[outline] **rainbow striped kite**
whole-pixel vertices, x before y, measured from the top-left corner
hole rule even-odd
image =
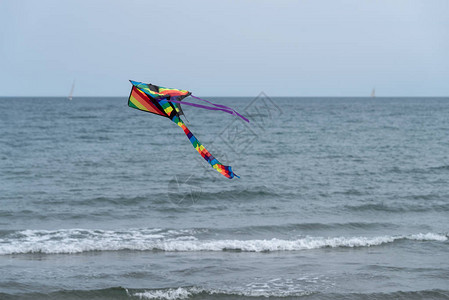
[[[128,106],[136,109],[155,114],[168,118],[181,127],[193,146],[208,163],[216,170],[231,180],[235,176],[241,178],[233,172],[231,167],[221,164],[215,157],[211,155],[186,126],[179,116],[184,114],[181,108],[181,101],[188,96],[206,102],[212,106],[203,105],[182,101],[183,104],[205,109],[222,111],[242,118],[244,121],[249,122],[246,118],[241,115],[231,108],[222,105],[218,105],[203,99],[193,96],[190,91],[185,90],[173,89],[129,80],[133,84],[128,101]]]

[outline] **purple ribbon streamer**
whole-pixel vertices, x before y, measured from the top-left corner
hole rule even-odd
[[[198,100],[200,100],[208,103],[216,107],[218,107],[232,111],[238,116],[244,120],[249,123],[249,120],[243,116],[233,109],[229,107],[223,105],[215,104],[207,100],[197,97],[193,95],[189,95],[192,97]]]
[[[174,103],[176,103],[183,104],[205,109],[212,110],[217,110],[222,111],[228,113],[232,115],[236,115],[240,117],[244,120],[249,123],[249,120],[239,114],[233,110],[223,109],[225,108],[213,107],[207,106],[194,103],[189,103],[191,102],[172,100],[167,100]]]
[[[189,95],[192,97],[198,100],[200,100],[208,103],[216,107],[212,107],[208,106],[187,102],[183,101],[172,100],[168,100],[168,101],[181,104],[184,104],[200,108],[202,108],[210,110],[216,110],[223,111],[230,114],[235,115],[241,118],[245,121],[249,123],[249,120],[237,112],[233,109],[223,105],[215,104],[211,102],[192,95]]]
[[[197,97],[193,95],[190,95],[192,98],[206,102],[214,106],[222,108],[233,111],[235,110],[231,108],[223,105],[215,104],[207,100]]]

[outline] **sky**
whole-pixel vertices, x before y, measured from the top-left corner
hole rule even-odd
[[[449,96],[449,0],[365,0],[266,1],[262,0],[199,1],[77,0],[0,0],[0,96],[68,96],[74,80],[75,84],[74,96],[128,96],[130,88],[129,79],[193,91],[197,96],[257,96],[261,91],[270,96],[356,96],[369,96],[374,87],[378,96]]]

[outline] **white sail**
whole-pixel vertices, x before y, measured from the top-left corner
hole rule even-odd
[[[75,85],[75,79],[72,84],[71,90],[69,96],[68,95],[68,100],[72,100],[73,96],[74,89]]]
[[[375,90],[374,87],[371,93],[371,97],[373,98],[377,97],[375,95]]]

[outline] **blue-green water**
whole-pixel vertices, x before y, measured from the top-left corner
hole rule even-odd
[[[253,121],[249,125],[229,115],[186,107],[187,125],[209,151],[223,163],[231,165],[241,179],[229,180],[211,168],[192,147],[180,128],[167,119],[128,108],[126,98],[77,98],[72,101],[61,98],[0,98],[0,299],[256,299],[260,298],[349,299],[449,299],[449,98],[271,98],[261,95],[257,98],[216,98],[211,100],[236,108]]]

